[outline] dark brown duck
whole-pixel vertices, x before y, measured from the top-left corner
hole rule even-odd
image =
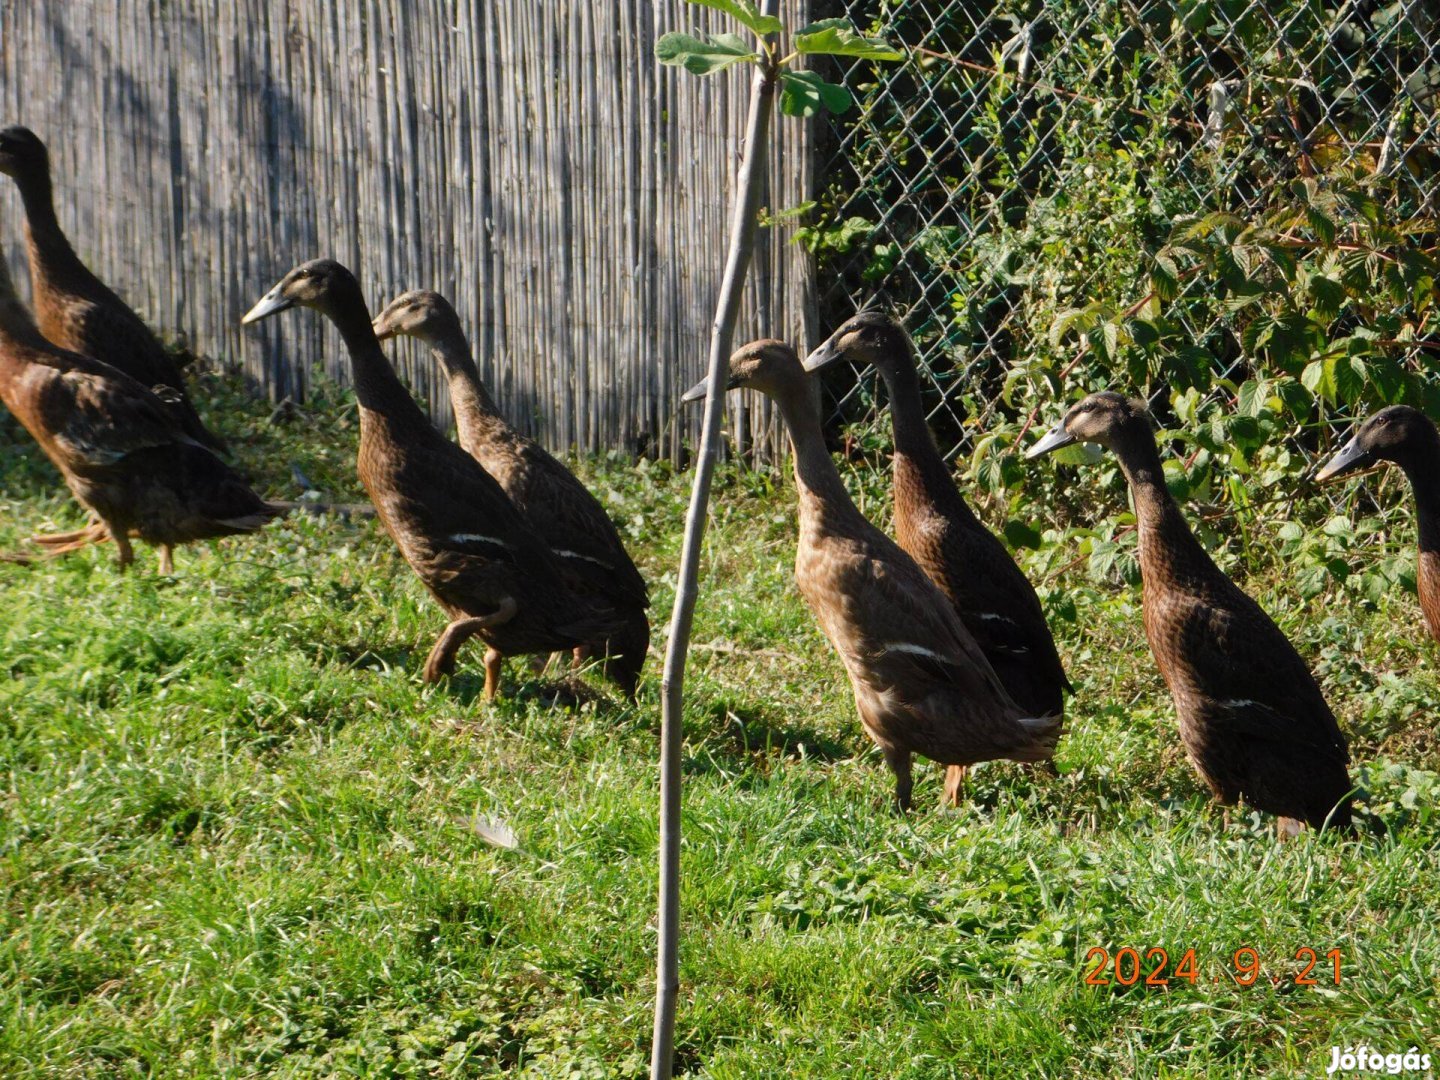
[[[0,259],[0,398],[31,434],[58,469],[77,500],[97,517],[116,546],[121,570],[133,562],[131,535],[159,547],[162,573],[171,573],[173,545],[257,530],[281,510],[263,500],[211,450],[184,431],[175,414],[149,387],[103,362],[59,348],[45,340],[14,293],[8,269]],[[77,547],[91,530],[76,532]]]
[[[952,472],[937,448],[925,417],[912,344],[902,328],[881,312],[866,312],[849,319],[805,360],[806,371],[817,371],[843,358],[861,365],[874,365],[887,385],[894,433],[893,492],[896,540],[948,598],[1018,706],[1035,715],[1062,715],[1064,691],[1071,689],[1036,592],[1001,541],[976,516],[955,485]]]
[[[437,293],[418,289],[396,298],[373,323],[380,340],[402,334],[426,341],[446,375],[461,445],[498,483],[529,524],[554,553],[576,587],[601,601],[624,619],[624,629],[607,641],[594,642],[588,650],[603,657],[604,672],[633,700],[649,643],[648,596],[645,582],[627,552],[615,526],[601,504],[567,468],[535,442],[516,431],[499,410],[481,380],[458,317],[450,303]]]
[[[1106,391],[1082,399],[1026,456],[1032,458],[1081,440],[1107,447],[1116,454],[1130,486],[1138,520],[1144,624],[1149,645],[1175,702],[1182,742],[1194,767],[1222,804],[1231,805],[1243,797],[1251,806],[1278,816],[1281,836],[1291,835],[1303,824],[1349,828],[1351,820],[1347,743],[1328,704],[1301,657],[1264,611],[1217,567],[1191,531],[1167,487],[1149,416],[1144,404]]]
[[[49,155],[42,141],[26,127],[12,126],[0,130],[0,171],[15,179],[25,209],[27,246],[37,322],[44,338],[60,348],[98,359],[150,388],[163,387],[162,400],[173,411],[182,430],[195,441],[223,452],[225,443],[206,429],[195,410],[178,367],[141,318],[83,264],[61,229],[55,212]]]
[[[1440,435],[1431,419],[1410,406],[1396,405],[1381,410],[1366,420],[1357,433],[1317,474],[1317,480],[1323,481],[1339,477],[1384,461],[1396,464],[1405,472],[1415,498],[1418,523],[1417,587],[1423,614],[1431,636],[1440,642]]]
[[[864,727],[896,776],[896,803],[903,809],[911,805],[911,756],[916,753],[956,768],[989,760],[1042,761],[1052,757],[1061,726],[1060,717],[1031,717],[1014,702],[953,607],[908,554],[864,517],[854,505],[822,439],[816,380],[808,379],[794,351],[783,342],[764,339],[741,348],[729,360],[729,387],[745,386],[771,396],[782,412],[792,444],[799,501],[800,529],[795,574],[799,590],[847,669]],[[959,795],[953,767],[947,776],[946,798],[953,802]],[[686,392],[685,401],[704,396],[705,382]]]
[[[320,311],[338,327],[347,345],[361,418],[357,471],[385,527],[406,560],[451,619],[428,655],[423,676],[431,682],[453,671],[457,650],[473,635],[487,642],[485,697],[496,695],[503,656],[568,650],[609,636],[618,630],[616,613],[570,590],[554,555],[528,526],[494,479],[466,452],[438,432],[397,377],[381,350],[359,284],[345,267],[322,258],[293,269],[241,319],[248,324],[298,304]]]

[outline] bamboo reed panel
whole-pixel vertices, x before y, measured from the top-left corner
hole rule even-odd
[[[678,394],[701,375],[716,292],[749,74],[737,70],[702,80],[653,61],[652,44],[663,31],[723,28],[713,13],[678,0],[353,0],[335,5],[292,0],[0,0],[0,105],[5,123],[25,123],[47,142],[53,156],[59,217],[81,257],[160,331],[223,365],[239,367],[272,399],[303,399],[313,364],[343,382],[349,375],[340,337],[322,319],[290,317],[241,330],[237,318],[293,264],[318,256],[336,257],[356,271],[374,310],[405,288],[432,287],[452,298],[467,328],[483,375],[516,425],[555,448],[679,456],[699,418],[677,410]],[[817,337],[806,258],[783,229],[761,242],[747,295],[739,338],[779,335],[803,347]],[[782,209],[808,198],[813,172],[809,124],[778,122],[766,208]],[[403,376],[442,424],[450,423],[443,382],[420,344],[406,339],[390,350]],[[735,441],[768,456],[781,437],[769,410],[735,404]],[[10,183],[0,188],[0,243],[18,270],[22,263],[19,199]],[[782,13],[797,26],[813,0],[783,0]]]

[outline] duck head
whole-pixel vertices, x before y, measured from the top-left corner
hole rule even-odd
[[[428,290],[412,290],[397,297],[374,319],[373,328],[378,339],[383,341],[399,335],[409,335],[430,343],[460,331],[459,318],[451,305],[441,294]]]
[[[310,307],[333,317],[339,310],[358,301],[363,307],[363,296],[357,281],[348,269],[334,260],[316,259],[302,264],[291,270],[242,317],[241,324],[250,324],[297,305]]]
[[[803,364],[805,372],[816,372],[843,358],[859,365],[875,365],[883,375],[901,366],[914,366],[909,337],[899,323],[884,312],[872,310],[857,313],[835,330],[828,339],[807,356]]]
[[[16,124],[0,129],[0,172],[15,178],[34,175],[49,175],[49,157],[44,143],[28,128]]]
[[[1424,414],[1409,406],[1395,405],[1382,409],[1368,418],[1354,435],[1324,466],[1316,476],[1316,481],[1325,481],[1367,468],[1381,461],[1389,461],[1405,467],[1428,451],[1433,452],[1440,442],[1435,426]]]
[[[1032,459],[1078,442],[1093,443],[1111,449],[1130,436],[1141,435],[1147,439],[1153,439],[1154,421],[1144,402],[1108,391],[1091,394],[1071,407],[1043,438],[1026,452],[1025,458]]]
[[[744,387],[762,392],[772,397],[783,397],[805,387],[808,381],[795,350],[785,342],[775,339],[761,339],[742,346],[730,356],[726,390]],[[706,396],[709,378],[702,380],[683,394],[680,401],[688,403],[702,399]]]

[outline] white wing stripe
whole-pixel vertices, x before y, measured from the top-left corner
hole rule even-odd
[[[573,551],[565,549],[554,549],[554,554],[558,556],[582,560],[592,563],[606,569],[612,569],[609,564],[600,559]]]
[[[881,653],[903,653],[927,657],[948,664],[953,664],[952,659],[926,647],[911,643],[899,642],[891,642],[882,646]]]
[[[498,538],[479,534],[461,533],[456,533],[447,538],[450,542],[460,544],[488,544],[508,549],[511,545]]]

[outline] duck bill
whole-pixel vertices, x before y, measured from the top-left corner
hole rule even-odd
[[[1048,431],[1042,439],[1031,447],[1024,455],[1027,460],[1036,458],[1073,444],[1078,440],[1066,430],[1063,418]]]
[[[833,336],[809,354],[803,361],[804,370],[808,373],[813,373],[826,367],[838,360],[844,355],[844,350],[840,348],[836,340]]]
[[[241,319],[241,325],[248,325],[294,306],[296,301],[283,293],[281,285],[277,284],[258,301]]]
[[[1352,439],[1324,465],[1315,477],[1317,482],[1324,482],[1371,466],[1376,460],[1374,455],[1360,446],[1358,435]]]
[[[682,405],[702,400],[707,396],[709,384],[709,378],[702,380],[683,393],[680,399]],[[726,383],[725,390],[735,389],[740,385],[738,380],[732,379]]]
[[[374,320],[372,324],[372,329],[377,339],[382,342],[390,339],[396,336],[396,332],[382,316]]]

